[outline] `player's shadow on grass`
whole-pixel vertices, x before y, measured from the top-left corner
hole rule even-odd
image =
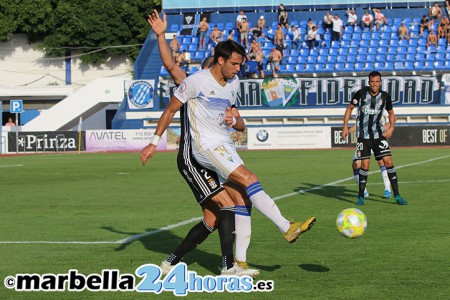
[[[356,204],[357,200],[358,190],[350,189],[344,186],[329,186],[319,187],[315,184],[303,183],[304,186],[302,187],[295,188],[294,191],[300,194],[315,194],[324,197],[345,202]],[[381,202],[388,204],[396,204],[389,199],[384,199],[382,195],[373,194],[369,194],[369,197],[365,197],[365,201]]]
[[[300,264],[299,267],[300,268],[306,271],[313,272],[329,272],[330,270],[330,269],[322,265],[312,264]]]
[[[341,201],[351,203],[356,203],[357,200],[355,196],[358,193],[353,190],[343,186],[330,186],[318,187],[317,184],[303,183],[304,186],[295,188],[294,191],[300,194],[313,194],[321,196],[327,198]]]
[[[130,245],[135,242],[140,242],[147,250],[160,253],[166,254],[167,256],[181,243],[182,239],[167,230],[158,231],[157,233],[155,229],[149,228],[144,231],[146,233],[138,232],[127,232],[104,226],[101,228],[115,233],[122,234],[127,237],[137,237],[136,239],[132,239],[124,242],[114,249],[116,251],[121,251],[126,249]],[[221,256],[203,251],[197,248],[185,255],[182,261],[188,265],[196,263],[214,274],[220,274],[220,268]],[[151,262],[158,265],[161,262]],[[145,234],[150,232],[156,232],[153,234]]]
[[[173,234],[169,231],[165,230],[160,231],[153,234],[145,234],[146,233],[157,231],[150,228],[146,229],[144,234],[142,232],[127,232],[104,226],[103,229],[116,233],[125,235],[127,237],[134,237],[139,235],[143,235],[135,239],[131,239],[130,241],[125,241],[113,250],[117,251],[121,251],[126,249],[131,244],[137,241],[143,244],[144,248],[150,251],[166,254],[167,256],[172,253],[181,242],[184,237],[181,238]],[[201,245],[200,244],[197,248],[186,254],[182,261],[188,265],[195,263],[206,269],[213,274],[220,274],[222,257],[219,255],[206,252],[200,249]],[[272,271],[281,267],[282,266],[276,265],[272,266],[252,265],[257,268],[266,271]],[[158,264],[161,262],[153,262]],[[216,237],[208,237],[211,238],[218,238]]]

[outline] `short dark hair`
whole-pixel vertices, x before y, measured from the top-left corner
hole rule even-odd
[[[204,59],[201,65],[201,69],[205,69],[211,67],[212,63],[213,65],[214,57],[212,56],[208,56],[208,57]]]
[[[380,78],[382,77],[380,72],[376,71],[372,71],[368,76],[370,80],[371,77],[375,77],[379,76]]]
[[[227,40],[218,43],[215,49],[214,58],[214,63],[218,62],[219,57],[224,57],[225,61],[231,58],[232,54],[235,53],[239,54],[242,58],[243,60],[246,56],[246,52],[243,46],[242,46],[238,43],[232,40]]]

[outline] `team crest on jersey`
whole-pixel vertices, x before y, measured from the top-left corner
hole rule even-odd
[[[178,90],[181,94],[182,93],[186,90],[186,86],[187,87],[185,82],[184,82],[179,86]]]
[[[218,187],[216,181],[214,179],[210,178],[208,181],[208,183],[212,189],[214,189]]]
[[[352,102],[353,105],[357,105],[358,104],[358,100],[357,99],[353,99]]]

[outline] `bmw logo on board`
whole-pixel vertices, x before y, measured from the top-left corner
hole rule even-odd
[[[267,131],[264,129],[260,129],[262,130],[259,130],[256,136],[258,140],[258,141],[263,142],[264,142],[268,139],[269,135]]]

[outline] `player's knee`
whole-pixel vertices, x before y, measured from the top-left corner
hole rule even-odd
[[[248,173],[245,177],[244,175],[245,186],[248,186],[254,183],[259,181],[258,177],[253,173]]]

